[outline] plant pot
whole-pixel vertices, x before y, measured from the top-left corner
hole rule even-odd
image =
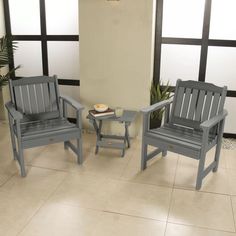
[[[154,119],[150,118],[150,129],[155,129],[160,127],[162,122],[163,121],[157,118]]]

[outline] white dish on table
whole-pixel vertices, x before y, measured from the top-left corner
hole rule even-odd
[[[96,104],[95,103],[94,108],[97,112],[103,112],[107,110],[108,108],[109,107],[105,104]]]

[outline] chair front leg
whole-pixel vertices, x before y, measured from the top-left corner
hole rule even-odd
[[[209,129],[205,130],[204,130],[203,134],[201,150],[199,156],[199,161],[197,177],[196,186],[196,190],[198,190],[200,189],[202,185],[202,181],[204,177],[205,157],[206,159],[206,147],[208,142],[209,130]]]
[[[77,139],[77,160],[78,164],[82,164],[83,162],[83,157],[82,142],[82,137],[79,139]]]
[[[82,112],[83,111],[79,110],[77,112],[77,127],[79,128],[80,136],[78,140],[77,138],[77,160],[78,164],[82,164],[83,162],[83,157],[82,142]]]
[[[144,114],[143,117],[143,128],[142,141],[141,158],[141,170],[147,169],[146,168],[147,164],[147,148],[148,146],[145,141],[145,134],[149,128],[149,116],[150,118],[149,114]]]
[[[222,139],[224,127],[225,121],[225,119],[224,119],[220,122],[219,133],[217,139],[217,143],[215,153],[215,157],[214,159],[215,163],[215,167],[213,168],[213,172],[216,172],[218,168],[220,155],[221,149]]]
[[[9,113],[8,116],[9,122],[10,132],[11,138],[12,148],[13,152],[14,160],[17,160],[17,155],[16,144],[14,132],[13,127],[14,122],[13,119]]]
[[[26,176],[25,166],[24,162],[24,158],[22,145],[21,136],[20,125],[19,121],[16,121],[16,132],[17,136],[18,150],[18,159],[17,157],[20,166],[21,172],[21,176],[24,177]]]
[[[147,163],[147,146],[149,145],[145,144],[144,140],[142,140],[142,144],[141,157],[141,170],[142,170],[146,169]]]

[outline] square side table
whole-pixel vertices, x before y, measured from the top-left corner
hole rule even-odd
[[[128,128],[135,119],[138,112],[129,110],[124,110],[123,115],[120,117],[116,117],[115,115],[107,116],[95,117],[90,114],[87,117],[92,124],[96,132],[97,139],[96,140],[96,145],[95,154],[97,154],[99,149],[99,147],[108,148],[121,149],[122,151],[121,156],[124,157],[126,147],[130,149],[130,139],[129,132]],[[123,136],[113,135],[104,134],[102,133],[102,129],[103,121],[114,121],[125,124],[124,125],[125,131]],[[111,140],[119,140],[122,142],[111,142]]]

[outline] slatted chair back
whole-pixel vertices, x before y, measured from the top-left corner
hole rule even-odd
[[[27,120],[31,120],[48,119],[56,118],[60,116],[59,96],[57,80],[56,76],[51,77],[41,76],[37,76],[35,77],[29,77],[16,80],[10,80],[9,83],[11,99],[17,110],[24,114],[23,122]]]
[[[195,129],[199,129],[202,122],[208,120],[216,115],[220,114],[223,110],[226,95],[227,91],[227,86],[219,87],[214,85],[210,83],[191,81],[184,81],[178,80],[176,85],[176,89],[173,104],[170,120],[171,123],[174,124],[191,128]]]

